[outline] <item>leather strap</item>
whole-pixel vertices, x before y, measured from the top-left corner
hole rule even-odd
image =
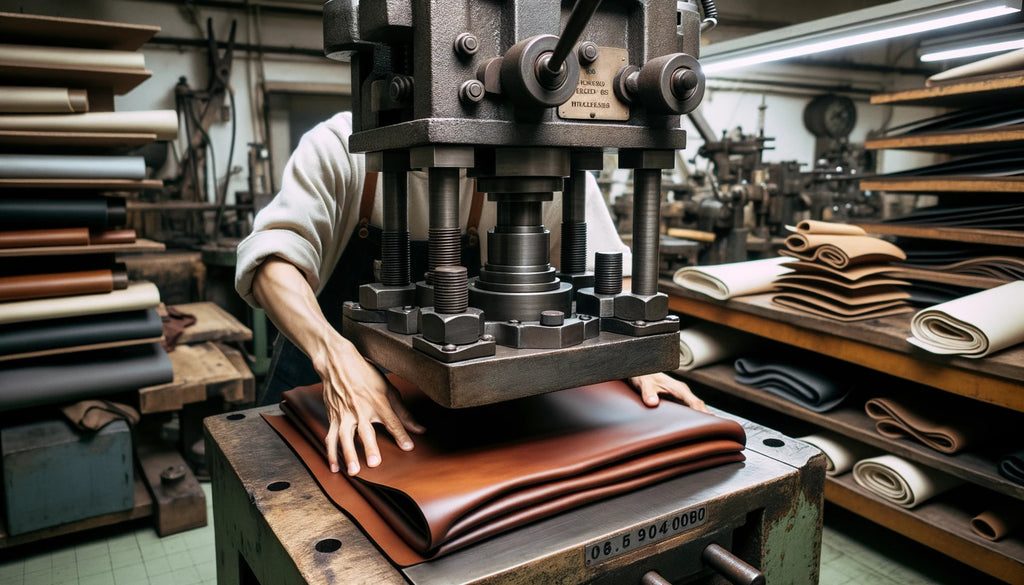
[[[366,238],[369,234],[368,228],[372,214],[378,177],[378,173],[372,172],[365,175],[359,210],[359,221],[358,234],[360,238]]]

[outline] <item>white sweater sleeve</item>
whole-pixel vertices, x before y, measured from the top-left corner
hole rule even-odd
[[[358,221],[358,208],[365,172],[364,157],[348,152],[348,138],[352,132],[350,113],[341,113],[318,125],[304,135],[285,167],[280,191],[255,218],[253,232],[238,245],[237,252],[235,286],[242,298],[254,307],[259,307],[252,294],[252,282],[255,271],[268,257],[277,256],[294,264],[301,270],[312,289],[318,293],[326,283]]]
[[[605,201],[595,178],[593,174],[588,172],[586,176],[587,185],[585,214],[587,225],[587,270],[594,271],[594,252],[622,252],[623,256],[622,260],[623,276],[630,276],[632,264],[630,248],[624,244],[618,234],[608,206]]]

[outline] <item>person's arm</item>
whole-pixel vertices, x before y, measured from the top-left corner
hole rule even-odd
[[[374,423],[383,425],[403,450],[410,451],[414,445],[406,431],[423,432],[422,428],[412,418],[402,403],[399,395],[375,367],[367,362],[354,346],[329,324],[321,311],[316,298],[302,273],[292,264],[279,258],[269,258],[258,268],[253,280],[253,295],[282,333],[310,358],[315,370],[323,381],[323,391],[330,424],[326,442],[329,464],[333,472],[339,471],[337,448],[340,443],[348,474],[355,475],[361,468],[354,438],[358,436],[362,444],[367,465],[373,467],[382,463]]]

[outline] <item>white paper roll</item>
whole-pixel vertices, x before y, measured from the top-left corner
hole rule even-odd
[[[706,266],[690,266],[679,269],[673,276],[673,281],[680,287],[709,296],[718,300],[727,300],[735,296],[755,294],[773,290],[773,281],[778,276],[792,272],[791,268],[785,268],[782,264],[793,260],[782,256],[764,259]]]
[[[963,483],[960,479],[927,467],[915,464],[894,455],[884,455],[859,461],[853,467],[854,480],[857,484],[878,496],[894,504],[909,509],[921,504],[929,499]]]
[[[85,90],[73,90],[66,88],[44,87],[27,87],[1,86],[0,91],[0,113],[32,114],[36,113],[65,114],[88,111],[88,100]]]
[[[155,284],[147,282],[129,284],[127,289],[100,294],[93,294],[0,303],[0,324],[15,323],[49,319],[62,318],[154,308],[160,304],[159,291]]]
[[[910,343],[930,352],[938,354],[957,354],[972,358],[979,358],[1008,347],[1024,342],[1024,281],[1017,281],[963,297],[919,311],[912,319]]]
[[[0,61],[22,65],[71,68],[82,67],[110,69],[124,69],[145,70],[144,56],[141,52],[44,46],[0,44]]]
[[[830,476],[840,475],[852,469],[856,462],[868,456],[875,450],[854,440],[832,433],[815,433],[798,439],[814,446],[821,450],[825,456],[827,461],[826,474]]]

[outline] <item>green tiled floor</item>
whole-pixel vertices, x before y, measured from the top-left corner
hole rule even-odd
[[[203,484],[206,491],[209,523],[206,527],[162,538],[144,521],[129,529],[114,529],[88,539],[65,539],[53,544],[42,544],[0,553],[0,585],[213,585],[216,579],[211,497],[208,484]],[[985,585],[997,582],[916,543],[911,542],[837,508],[827,507],[822,550],[821,585],[891,585],[960,584]]]

